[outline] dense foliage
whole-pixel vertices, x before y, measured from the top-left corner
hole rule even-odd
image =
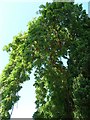
[[[37,110],[32,117],[35,119],[45,118],[49,119],[52,118],[72,120],[75,118],[78,118],[84,120],[88,120],[90,115],[90,109],[89,111],[90,105],[90,71],[89,73],[90,65],[90,51],[89,53],[90,45],[90,40],[89,42],[90,34],[90,19],[82,8],[82,5],[78,5],[73,3],[64,3],[55,2],[51,3],[46,3],[46,5],[41,5],[39,12],[40,16],[36,19],[28,23],[28,29],[25,33],[21,34],[21,33],[14,37],[12,43],[11,43],[3,48],[10,54],[9,62],[3,71],[1,75],[0,81],[1,85],[0,88],[2,99],[0,102],[1,106],[0,105],[1,120],[10,119],[9,111],[12,107],[19,99],[17,92],[22,88],[21,84],[25,81],[30,79],[29,77],[31,72],[34,67],[35,71],[35,81],[34,85],[36,89],[36,102],[35,100]],[[65,65],[65,60],[67,60],[67,65]]]

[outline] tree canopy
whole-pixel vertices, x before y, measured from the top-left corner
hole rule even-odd
[[[78,118],[84,120],[88,120],[90,116],[90,109],[89,111],[90,105],[90,71],[89,73],[90,65],[90,51],[89,53],[90,47],[90,43],[89,39],[90,35],[90,19],[86,13],[83,9],[81,3],[80,5],[72,3],[66,3],[56,2],[48,3],[47,1],[46,5],[41,5],[39,11],[40,16],[36,19],[33,20],[28,23],[28,29],[25,33],[21,33],[14,37],[12,42],[3,48],[9,53],[10,57],[9,62],[6,66],[1,75],[0,80],[1,85],[0,88],[2,99],[0,102],[0,106],[1,120],[10,119],[10,115],[9,111],[15,103],[19,100],[20,96],[17,95],[18,91],[22,88],[21,83],[27,80],[32,79],[30,77],[33,67],[35,70],[35,81],[34,85],[36,89],[36,102],[35,100],[37,110],[33,116],[34,119],[47,118],[45,119],[55,118],[63,120],[72,120]],[[64,60],[67,60],[67,64],[66,66]]]

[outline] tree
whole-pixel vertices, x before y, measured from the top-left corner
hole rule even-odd
[[[90,85],[86,90],[87,84],[84,84],[85,88],[84,92],[84,96],[88,96],[82,102],[82,98],[79,94],[82,88],[82,82],[89,81],[89,68],[86,67],[89,66],[89,59],[90,55],[88,51],[89,49],[89,38],[88,40],[89,33],[85,27],[85,26],[89,26],[89,22],[90,20],[87,15],[84,9],[82,9],[82,5],[78,5],[73,3],[65,3],[54,2],[50,3],[46,3],[46,5],[41,5],[39,12],[40,16],[32,21],[28,25],[28,30],[23,34],[18,34],[9,45],[4,48],[10,55],[10,59],[8,64],[3,71],[0,80],[2,87],[0,88],[2,97],[1,106],[0,111],[1,109],[1,114],[2,120],[9,119],[10,117],[9,111],[17,100],[19,100],[17,93],[21,88],[21,84],[25,81],[30,79],[29,76],[33,68],[35,69],[35,78],[36,80],[34,85],[36,89],[36,104],[37,110],[32,117],[35,119],[44,118],[51,119],[49,118],[68,119],[73,120],[75,117],[84,119],[86,115],[88,120],[89,116],[87,110],[89,110],[88,105],[90,97],[88,92],[90,89]],[[83,103],[86,99],[86,107],[82,107]],[[67,66],[64,65],[64,59],[67,59]],[[83,53],[82,48],[85,52]],[[77,83],[77,79],[79,79],[78,81]]]

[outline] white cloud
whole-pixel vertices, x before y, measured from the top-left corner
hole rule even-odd
[[[0,2],[44,2],[42,3],[47,2],[52,2],[54,0],[0,0]],[[73,0],[77,3],[81,3],[90,1],[90,0]],[[62,3],[63,2],[68,1],[66,0],[61,0]],[[60,0],[56,0],[59,1],[60,1]],[[71,1],[72,0],[70,0],[70,1]]]
[[[77,3],[89,2],[89,0],[75,0],[76,4]]]
[[[0,0],[0,2],[52,2],[54,0]]]
[[[23,107],[23,104],[22,106],[16,107],[14,107],[14,112],[12,113],[12,117],[10,118],[32,118],[33,113],[36,111],[33,107],[34,106],[29,107],[31,106],[27,107],[28,106],[24,107],[26,106]]]

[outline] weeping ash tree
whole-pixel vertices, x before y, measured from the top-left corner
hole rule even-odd
[[[35,81],[34,85],[36,89],[36,102],[35,100],[37,111],[33,115],[33,119],[40,119],[47,118],[45,119],[56,118],[62,120],[72,120],[77,118],[81,120],[88,120],[90,116],[90,72],[89,73],[90,65],[90,51],[89,53],[90,47],[90,19],[86,13],[82,8],[82,5],[78,5],[73,3],[65,3],[54,2],[50,3],[46,3],[46,5],[41,5],[39,11],[40,16],[32,21],[28,22],[28,29],[25,33],[21,33],[14,37],[12,42],[3,48],[9,53],[10,57],[9,62],[6,66],[2,72],[0,79],[0,93],[2,97],[0,104],[0,108],[1,120],[10,120],[10,115],[9,110],[11,110],[15,103],[19,100],[20,96],[18,96],[18,92],[22,87],[22,83],[30,79],[30,75],[33,68],[35,71],[34,75],[35,77]],[[65,60],[67,61],[67,65],[65,65]]]

